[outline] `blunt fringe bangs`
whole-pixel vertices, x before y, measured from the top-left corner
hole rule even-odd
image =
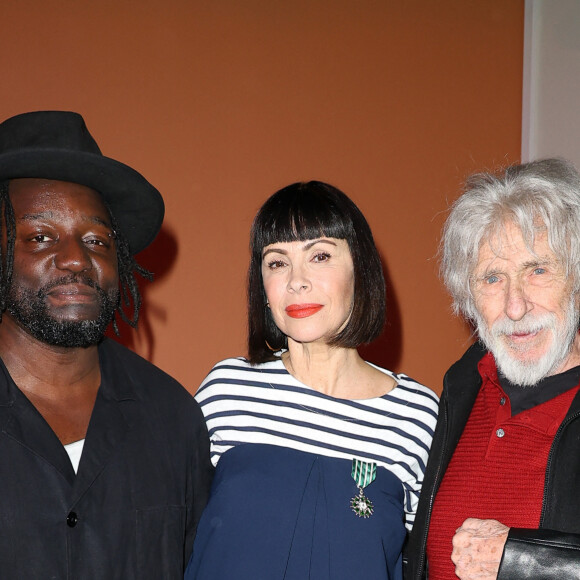
[[[376,339],[382,331],[385,319],[385,285],[381,262],[368,223],[358,208],[343,192],[332,186],[319,181],[294,183],[278,191],[269,198],[257,213],[252,226],[250,240],[251,257],[248,278],[248,360],[254,365],[274,359],[274,352],[287,347],[287,338],[275,325],[268,307],[261,274],[263,248],[271,244],[281,242],[303,241],[326,237],[347,240],[354,266],[354,300],[352,313],[347,326],[330,342],[332,346],[354,348]]]
[[[477,264],[480,247],[486,241],[491,242],[502,232],[506,225],[512,223],[519,228],[529,250],[533,251],[535,236],[540,232],[546,232],[549,246],[563,266],[567,275],[573,279],[573,292],[580,291],[580,175],[571,163],[561,158],[547,158],[520,165],[514,165],[495,173],[477,173],[467,179],[463,193],[452,206],[443,230],[441,246],[441,276],[453,299],[453,307],[456,314],[462,313],[468,320],[474,320],[476,312],[471,286],[471,279]]]

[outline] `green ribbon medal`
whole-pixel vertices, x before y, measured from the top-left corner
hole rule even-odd
[[[355,482],[359,490],[359,494],[351,499],[350,506],[356,515],[360,517],[367,518],[373,514],[373,503],[363,494],[363,489],[375,480],[377,467],[376,463],[370,462],[366,462],[356,459],[352,459],[352,466],[351,475]]]

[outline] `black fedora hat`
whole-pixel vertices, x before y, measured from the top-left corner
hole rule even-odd
[[[0,181],[18,178],[39,178],[77,183],[92,188],[101,194],[109,207],[123,235],[128,241],[132,254],[138,253],[151,243],[159,231],[164,217],[164,203],[160,193],[140,174],[128,166],[103,155],[94,139],[90,134],[81,115],[66,111],[39,111],[21,114],[10,118],[0,124]]]

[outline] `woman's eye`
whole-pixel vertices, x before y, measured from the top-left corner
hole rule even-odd
[[[533,272],[534,274],[539,275],[546,273],[546,272],[545,268],[541,267],[538,267],[533,270]]]
[[[281,260],[272,260],[267,263],[267,267],[270,269],[277,269],[284,266],[286,264]]]
[[[491,275],[486,278],[485,279],[485,283],[489,285],[490,284],[494,284],[498,282],[499,282],[499,277],[496,275]]]
[[[331,255],[329,253],[323,252],[319,252],[321,253],[317,253],[313,258],[313,262],[324,262],[330,259]]]

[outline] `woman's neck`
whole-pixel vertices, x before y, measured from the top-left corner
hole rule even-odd
[[[288,350],[281,357],[288,372],[301,382],[323,393],[336,398],[353,399],[362,399],[380,396],[391,390],[395,385],[394,380],[366,363],[354,348],[331,347],[327,345],[297,343],[289,339]]]

